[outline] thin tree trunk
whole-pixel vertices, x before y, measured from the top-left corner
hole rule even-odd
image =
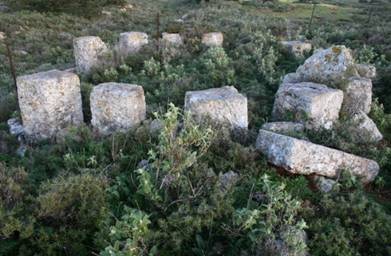
[[[308,29],[309,31],[310,32],[311,32],[313,19],[316,7],[316,5],[314,2],[312,12],[310,20]]]

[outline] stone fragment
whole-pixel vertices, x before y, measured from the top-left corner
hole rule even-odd
[[[281,85],[276,95],[272,115],[275,120],[292,120],[304,122],[309,129],[316,129],[321,128],[330,129],[335,121],[339,118],[339,114],[343,99],[343,92],[340,90],[329,88],[325,85],[307,82],[292,84],[290,83]]]
[[[103,62],[102,58],[109,52],[108,48],[104,42],[98,37],[94,36],[86,36],[84,37],[79,37],[74,39],[73,43],[74,51],[74,55],[76,66],[78,73],[83,74],[88,74],[95,68],[100,67]]]
[[[274,132],[276,133],[289,135],[292,134],[305,132],[304,131],[305,128],[303,124],[294,122],[289,122],[283,121],[281,122],[271,122],[263,124],[262,129]]]
[[[212,33],[207,33],[202,36],[202,44],[208,47],[222,47],[223,45],[224,37],[222,33],[220,32],[210,32]]]
[[[124,59],[131,55],[136,53],[140,51],[143,46],[148,44],[148,36],[146,33],[138,32],[126,32],[120,34],[119,43],[119,53],[122,59]]]
[[[17,78],[18,97],[24,129],[27,136],[38,139],[44,139],[53,137],[59,131],[69,126],[78,125],[83,122],[82,106],[80,88],[80,81],[78,76],[72,73],[56,70],[46,71],[30,75],[21,76]]]
[[[296,41],[281,41],[282,46],[290,53],[296,57],[303,57],[305,53],[311,51],[312,47],[312,44],[308,42]]]
[[[298,83],[303,82],[303,81],[299,74],[295,73],[290,73],[286,74],[283,78],[283,82],[282,82],[283,84],[290,83]]]
[[[336,46],[323,50],[318,50],[310,57],[298,68],[296,72],[305,80],[302,81],[314,82],[326,84],[330,86],[336,86],[342,82],[346,79],[354,75],[357,73],[354,66],[353,56],[350,50],[344,46]]]
[[[371,108],[372,100],[372,84],[371,80],[367,78],[355,77],[351,77],[341,88],[344,92],[344,98],[342,108],[342,112],[352,115],[360,112],[369,113]]]
[[[90,97],[90,101],[92,117],[91,123],[101,134],[106,135],[116,132],[125,132],[139,125],[146,117],[146,106],[143,87],[137,85],[118,83],[103,83],[93,88]]]
[[[372,65],[366,64],[356,64],[355,66],[358,73],[361,77],[372,79],[376,77],[377,72],[376,71],[376,67]]]
[[[315,174],[332,178],[336,178],[341,171],[345,170],[360,178],[365,182],[370,182],[376,177],[379,171],[379,166],[375,161],[360,157],[334,149],[312,143],[307,141],[301,140],[260,129],[256,144],[256,148],[265,155],[270,162],[275,165],[283,168],[289,172],[304,175]]]
[[[220,124],[226,124],[235,129],[238,128],[243,128],[247,129],[248,123],[248,119],[247,98],[238,92],[237,89],[231,86],[226,86],[219,88],[215,88],[199,91],[192,91],[186,92],[185,101],[185,111],[190,112],[193,117],[199,122],[201,122],[208,117],[213,121]]]
[[[335,180],[323,177],[324,176],[316,176],[314,179],[316,188],[320,191],[324,193],[328,193],[332,190],[334,186],[337,182]]]
[[[9,131],[11,135],[17,136],[22,135],[24,134],[24,130],[23,126],[19,121],[17,118],[12,118],[8,120],[7,123],[9,127]]]
[[[376,143],[382,140],[383,138],[382,134],[381,133],[378,129],[375,123],[363,112],[359,112],[352,117],[351,123],[349,128],[347,129],[349,134],[355,143]]]

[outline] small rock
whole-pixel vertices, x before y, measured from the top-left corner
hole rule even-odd
[[[6,39],[6,34],[4,32],[0,32],[0,41],[2,41]]]
[[[353,57],[350,49],[349,49],[344,46],[336,46],[323,50],[318,50],[310,57],[298,68],[296,72],[302,77],[303,77],[303,81],[313,82],[336,86],[351,76],[355,75],[355,71]]]
[[[107,54],[108,54],[109,50],[105,43],[98,37],[92,36],[86,36],[84,37],[79,37],[73,40],[75,63],[76,61],[76,66],[78,73],[83,74],[89,74],[93,69],[101,66],[103,62],[101,58]]]
[[[208,117],[213,121],[220,124],[228,125],[232,128],[247,129],[248,123],[248,119],[247,98],[239,93],[234,87],[230,86],[224,86],[226,87],[208,89],[199,91],[187,91],[185,97],[185,104],[184,108],[186,112],[190,112],[193,117],[199,122],[203,121]]]
[[[348,131],[352,138],[354,142],[359,143],[376,143],[382,140],[383,138],[382,134],[381,134],[373,120],[368,117],[364,112],[362,112],[355,114],[352,118],[350,128],[349,126]]]
[[[320,191],[324,193],[328,193],[332,190],[334,186],[337,182],[335,180],[323,177],[324,176],[316,176],[315,179],[315,185],[318,189]]]
[[[219,182],[222,191],[227,191],[231,189],[237,182],[239,180],[239,176],[236,172],[230,171],[223,174],[221,172],[219,175]]]
[[[375,78],[377,73],[376,71],[376,67],[372,65],[366,64],[356,64],[355,66],[357,71],[360,76],[366,78],[370,79],[374,79]]]
[[[24,130],[23,126],[17,118],[12,118],[8,120],[7,123],[9,127],[10,134],[15,136],[19,136],[24,134]]]
[[[272,115],[275,120],[292,120],[306,123],[306,128],[311,129],[316,129],[320,128],[331,129],[334,123],[339,117],[339,113],[342,105],[343,97],[343,91],[329,88],[325,85],[307,82],[291,84],[291,83],[281,85],[276,95]]]
[[[158,119],[154,119],[150,124],[149,127],[149,131],[152,136],[158,136],[160,134],[164,127],[164,125],[162,121]]]
[[[344,91],[344,98],[342,108],[342,112],[346,113],[350,115],[353,115],[360,112],[369,113],[371,109],[372,99],[372,84],[371,80],[367,78],[355,77],[348,78],[348,82],[340,88]]]
[[[138,169],[150,170],[151,166],[151,165],[148,160],[144,159],[140,161],[137,166]]]
[[[22,158],[24,157],[27,150],[27,149],[26,145],[22,144],[18,147],[18,148],[16,152],[17,155]]]
[[[370,182],[376,177],[379,171],[379,165],[374,161],[320,145],[314,144],[310,142],[282,135],[261,129],[256,142],[256,148],[265,155],[270,162],[275,165],[283,168],[287,171],[293,173],[306,175],[315,174],[332,178],[336,178],[342,170],[347,171],[363,180],[363,182]]]
[[[91,123],[93,127],[97,129],[101,134],[106,135],[116,132],[125,132],[139,125],[146,117],[146,107],[143,87],[137,85],[118,83],[103,83],[93,88],[90,97],[90,101],[92,117]]]
[[[223,45],[224,37],[222,33],[220,32],[213,32],[211,33],[207,33],[202,36],[202,44],[203,44],[208,47],[222,47]]]
[[[289,135],[292,134],[305,132],[304,131],[305,128],[303,124],[294,122],[271,122],[269,123],[265,123],[262,127],[262,129],[270,131],[281,134]]]
[[[282,41],[281,43],[283,47],[285,47],[288,51],[288,52],[297,57],[303,57],[305,53],[311,51],[312,47],[311,43],[299,41]]]

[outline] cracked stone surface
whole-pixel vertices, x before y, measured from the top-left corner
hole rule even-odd
[[[199,122],[202,122],[205,118],[209,118],[213,121],[217,123],[230,126],[232,128],[243,128],[247,129],[248,125],[248,115],[247,98],[238,92],[237,89],[231,86],[224,86],[226,87],[208,89],[199,91],[190,91],[186,92],[185,101],[185,111],[190,112],[193,117]]]
[[[103,83],[93,88],[90,97],[90,101],[92,117],[91,123],[101,134],[106,135],[116,132],[125,132],[139,125],[146,117],[146,105],[143,87],[137,85],[118,83]]]
[[[306,141],[260,129],[256,144],[256,148],[265,155],[270,162],[275,165],[283,168],[288,172],[305,175],[314,174],[332,178],[336,178],[341,171],[345,170],[358,177],[365,182],[369,182],[375,179],[379,171],[379,166],[375,161],[350,154],[345,152],[319,145]]]
[[[21,76],[17,78],[18,97],[24,129],[27,136],[38,139],[44,139],[53,137],[59,131],[69,126],[78,125],[83,122],[82,103],[80,89],[80,81],[78,76],[72,73],[56,70],[46,71],[30,75]]]

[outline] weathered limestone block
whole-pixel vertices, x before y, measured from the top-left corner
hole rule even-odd
[[[290,135],[288,134],[297,133],[303,133],[305,128],[303,124],[299,123],[291,122],[287,122],[283,121],[281,122],[272,122],[266,123],[262,125],[262,129],[265,130],[271,131],[276,133]]]
[[[340,171],[345,170],[360,178],[365,182],[370,182],[376,177],[379,171],[379,166],[375,161],[363,158],[337,150],[305,141],[267,131],[260,129],[256,144],[256,148],[265,155],[271,163],[284,169],[292,173],[308,175],[313,174],[334,178],[337,177]]]
[[[358,73],[361,77],[372,79],[376,77],[377,72],[376,71],[376,67],[372,65],[366,64],[356,64],[355,67]]]
[[[303,77],[304,81],[321,83],[329,85],[337,85],[353,75],[356,75],[357,72],[355,68],[352,54],[350,50],[344,46],[336,46],[323,50],[318,50],[301,65],[296,71],[299,75]]]
[[[222,33],[220,32],[213,32],[211,33],[207,33],[202,36],[202,44],[203,44],[208,47],[222,47],[223,45],[224,37]]]
[[[143,46],[147,44],[148,44],[148,36],[146,33],[138,32],[126,32],[120,34],[119,43],[119,53],[121,57],[121,58],[125,58],[140,51]]]
[[[352,117],[350,128],[349,126],[348,131],[352,138],[354,142],[359,143],[376,143],[382,140],[383,138],[382,134],[381,133],[378,129],[375,123],[363,112],[360,112],[356,114]]]
[[[372,100],[372,84],[371,80],[367,78],[355,77],[351,77],[341,88],[344,92],[344,98],[342,107],[342,111],[352,115],[360,112],[369,113],[371,108]]]
[[[199,91],[192,91],[186,92],[184,110],[190,112],[195,119],[200,122],[205,118],[209,117],[211,120],[221,124],[227,124],[232,128],[243,128],[247,129],[248,123],[248,119],[247,98],[241,94],[232,86],[227,86],[219,88],[215,88]]]
[[[143,88],[137,85],[118,83],[103,83],[93,88],[90,97],[90,101],[92,117],[91,123],[101,134],[106,135],[116,132],[125,132],[140,124],[146,117],[146,106]]]
[[[333,89],[321,84],[302,82],[304,83],[289,84],[291,83],[281,85],[276,95],[272,115],[275,120],[284,120],[293,119],[297,121],[305,122],[307,128],[312,129],[316,129],[321,128],[330,129],[335,121],[339,118],[339,114],[343,100],[343,93],[341,90]]]
[[[297,41],[281,41],[282,46],[287,49],[288,52],[297,57],[301,57],[304,56],[305,53],[311,51],[312,47],[312,44],[307,42]]]
[[[72,73],[56,70],[44,72],[29,75],[21,76],[17,78],[18,96],[24,130],[27,136],[38,139],[44,139],[53,137],[59,131],[71,125],[78,125],[83,122],[82,105],[80,89],[80,81],[78,76]]]
[[[164,45],[168,47],[179,47],[183,45],[183,40],[180,34],[178,33],[162,33],[162,40]]]
[[[84,36],[86,37],[81,37],[74,39],[73,43],[74,49],[74,54],[77,72],[81,74],[88,74],[95,68],[99,67],[102,63],[102,57],[109,52],[108,48],[104,42],[98,37],[94,36]]]

